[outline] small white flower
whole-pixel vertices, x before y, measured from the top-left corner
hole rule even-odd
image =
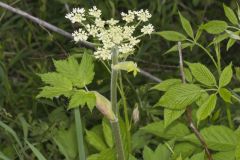
[[[127,39],[132,36],[133,32],[135,31],[135,27],[133,26],[124,26],[123,28],[124,32],[123,30],[123,36],[126,40]]]
[[[140,40],[134,37],[130,37],[129,39],[129,43],[133,46],[137,45],[140,41]]]
[[[122,12],[121,15],[123,20],[127,22],[128,23],[133,22],[135,17],[135,15],[133,11],[129,10],[127,14]]]
[[[89,9],[89,15],[90,15],[96,18],[100,18],[101,14],[102,14],[101,11],[102,10],[97,9],[96,5],[95,7],[94,5],[92,9]]]
[[[104,28],[105,22],[106,21],[101,20],[103,19],[97,18],[95,21],[95,25],[100,28]]]
[[[67,14],[65,17],[71,21],[73,23],[77,23],[75,22],[81,23],[81,22],[86,20],[85,15],[85,9],[83,8],[74,8],[72,12]]]
[[[90,36],[91,34],[94,38],[95,37],[98,35],[99,30],[95,25],[91,25],[87,24],[86,27],[86,29]]]
[[[152,15],[150,14],[148,10],[145,10],[145,12],[142,8],[140,11],[135,11],[136,16],[137,14],[138,20],[145,22],[148,21],[149,17],[150,19]]]
[[[106,60],[110,60],[111,58],[111,50],[103,48],[97,48],[97,51],[94,52],[95,57],[99,59]]]
[[[121,45],[119,48],[119,52],[125,54],[129,53],[134,51],[134,47],[131,45],[126,43],[126,44]]]
[[[114,20],[112,17],[111,19],[107,21],[107,25],[108,24],[112,26],[116,25],[119,21],[118,20]]]
[[[143,26],[143,28],[141,30],[142,33],[145,34],[151,34],[154,30],[154,28],[152,24],[150,24]]]
[[[82,41],[86,41],[88,39],[88,35],[85,31],[80,28],[78,31],[74,31],[74,33],[72,33],[73,38],[74,36],[74,40],[75,42]]]

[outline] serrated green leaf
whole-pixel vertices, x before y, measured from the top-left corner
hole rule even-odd
[[[205,152],[200,152],[202,153],[198,153],[192,156],[190,160],[205,160]]]
[[[139,67],[138,69],[137,64],[132,61],[123,61],[125,62],[120,62],[112,67],[113,69],[120,70],[124,70],[128,72],[133,72],[133,74],[135,77],[137,73],[140,72]]]
[[[212,126],[202,129],[200,132],[204,139],[207,144],[208,148],[213,150],[216,151],[230,151],[235,149],[238,141],[237,142],[237,138],[233,131],[225,126],[217,126],[212,125]],[[194,134],[192,134],[183,138],[183,139],[200,145],[200,143],[199,141]]]
[[[202,29],[206,30],[208,33],[213,34],[218,34],[224,32],[227,28],[228,25],[227,24],[225,21],[215,20],[213,20],[206,23],[207,24],[202,25]]]
[[[179,110],[174,110],[166,108],[164,110],[164,127],[168,127],[171,123],[181,116],[185,111],[185,109]]]
[[[201,83],[208,86],[212,86],[216,85],[216,81],[215,78],[209,69],[204,65],[200,63],[187,63],[195,79]]]
[[[236,160],[238,159],[235,159],[234,152],[235,151],[229,151],[225,152],[219,152],[212,155],[212,156],[214,160]]]
[[[237,25],[238,24],[238,20],[233,10],[229,7],[224,4],[223,5],[225,15],[232,24]]]
[[[182,26],[186,33],[192,38],[194,38],[194,36],[192,28],[190,23],[184,16],[183,17],[179,11],[179,14]]]
[[[214,109],[216,105],[217,98],[216,94],[213,94],[209,96],[209,97],[203,105],[201,106],[200,107],[197,111],[196,116],[197,114],[198,123],[203,120],[207,118],[212,112]]]
[[[187,39],[186,36],[185,36],[182,34],[178,32],[174,31],[162,31],[160,32],[156,32],[157,35],[159,35],[165,39],[169,41],[183,41]]]
[[[169,89],[160,99],[156,106],[162,106],[167,108],[172,109],[180,110],[185,108],[189,105],[196,101],[201,95],[202,91],[202,89],[196,85],[192,84],[178,84],[169,88]]]
[[[85,86],[91,83],[94,77],[94,65],[93,60],[91,56],[92,55],[90,55],[86,53],[84,53],[84,54],[81,61],[79,69],[79,78],[82,85]]]
[[[172,47],[164,53],[164,55],[169,53],[178,51],[178,45],[175,45]],[[181,49],[185,49],[186,48],[191,47],[194,45],[192,43],[186,42],[187,43],[182,43],[181,45]]]
[[[229,84],[232,78],[233,74],[232,67],[232,63],[231,63],[226,67],[225,67],[220,76],[219,83],[219,87],[223,87]]]
[[[165,80],[161,82],[150,89],[155,89],[161,91],[166,91],[172,86],[176,84],[178,84],[182,83],[180,79],[169,79]]]
[[[184,160],[186,160],[184,159],[192,155],[194,152],[194,150],[195,152],[198,148],[199,147],[194,144],[187,142],[183,142],[181,143],[177,143],[174,147],[173,153],[174,151],[174,153],[172,157],[174,157],[171,159],[176,159],[180,154]]]
[[[199,107],[203,105],[204,102],[207,102],[205,101],[209,98],[209,94],[205,91],[203,91],[201,95],[197,101],[196,102],[196,103]]]
[[[75,125],[72,124],[69,129],[61,129],[56,132],[53,138],[54,141],[57,145],[60,151],[65,157],[67,159],[74,159],[76,158],[78,153],[77,148],[76,134]]]
[[[173,123],[166,128],[164,126],[164,122],[162,121],[158,121],[160,122],[154,122],[147,125],[139,129],[142,131],[146,133],[149,133],[166,139],[179,138],[189,134],[190,132],[188,128],[185,124],[181,123]]]
[[[46,87],[42,87],[40,92],[37,96],[36,98],[50,98],[52,99],[54,97],[58,97],[62,95],[65,95],[63,96],[69,97],[70,96],[72,92],[72,88],[64,88],[67,86],[58,87],[44,86]]]
[[[74,86],[81,88],[87,85],[92,82],[94,75],[94,66],[92,58],[89,54],[85,53],[83,56],[80,65],[74,57],[70,57],[66,60],[64,60],[54,61],[54,65],[57,71],[58,72],[72,81]]]
[[[95,132],[86,130],[86,137],[85,137],[87,142],[97,150],[100,151],[105,151],[103,150],[107,149],[107,147],[103,140],[98,136]]]
[[[228,89],[224,88],[220,88],[219,90],[219,94],[220,96],[225,102],[232,103],[231,100],[232,94]]]
[[[91,92],[87,92],[83,90],[79,90],[75,92],[74,92],[70,99],[69,106],[68,104],[68,109],[71,109],[76,108],[80,106],[84,106],[86,103],[91,112],[96,103],[96,99],[95,94]]]
[[[171,156],[171,152],[169,148],[168,148],[166,144],[159,144],[155,150],[154,153],[154,159],[152,160],[156,160],[160,158],[158,157],[161,157],[161,160],[170,160]],[[170,143],[169,147],[172,147],[173,145],[173,141],[170,141]]]

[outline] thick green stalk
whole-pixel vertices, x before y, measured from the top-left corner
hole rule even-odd
[[[74,111],[75,120],[76,132],[77,140],[78,148],[79,160],[86,160],[86,157],[84,148],[83,133],[82,124],[81,119],[80,110],[79,108],[75,108]]]
[[[120,160],[125,160],[124,149],[121,135],[119,123],[117,118],[116,120],[110,124],[112,125],[113,137],[115,142],[115,146],[117,153],[117,159]],[[112,68],[111,77],[111,102],[112,108],[116,116],[117,117],[118,117],[117,97],[117,85],[118,71]],[[113,48],[112,53],[112,65],[116,65],[118,62],[118,52],[117,48]]]

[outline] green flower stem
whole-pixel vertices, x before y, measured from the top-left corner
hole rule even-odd
[[[117,159],[120,160],[125,160],[124,149],[121,135],[120,128],[118,120],[118,118],[116,118],[116,120],[112,122],[111,122],[113,134],[114,142],[115,140],[115,145],[117,153]],[[114,69],[112,69],[111,76],[111,103],[114,114],[115,112],[116,117],[118,117],[117,97],[117,87],[118,71]],[[113,48],[112,53],[112,65],[116,65],[118,62],[118,52],[117,48]]]
[[[75,108],[74,111],[75,122],[76,130],[77,140],[78,148],[79,160],[86,160],[86,157],[84,147],[83,135],[82,124],[81,119],[80,110],[79,108]]]
[[[120,85],[119,89],[121,96],[121,97],[123,101],[124,116],[125,122],[127,133],[126,132],[127,137],[128,147],[128,151],[131,152],[131,137],[130,132],[131,128],[128,116],[128,111],[126,97],[124,93],[123,85],[122,80],[122,75],[120,71],[119,82],[120,80],[119,87]]]

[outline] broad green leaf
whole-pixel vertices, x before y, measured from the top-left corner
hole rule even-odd
[[[237,142],[237,138],[233,131],[225,126],[215,125],[217,126],[212,125],[212,126],[202,129],[200,132],[203,137],[209,148],[210,149],[216,151],[230,151],[235,149],[238,141]],[[185,136],[183,139],[197,144],[200,145],[200,143],[199,141],[194,134],[190,134],[192,135]]]
[[[154,152],[147,146],[145,146],[143,150],[143,160],[154,160]]]
[[[109,122],[105,117],[102,121],[103,134],[105,139],[106,144],[111,148],[113,147],[114,143],[113,144],[113,139],[111,127]]]
[[[205,160],[204,156],[205,158],[205,152],[204,151],[200,153],[198,153],[192,156],[190,160]]]
[[[207,24],[202,25],[202,29],[206,30],[208,33],[213,34],[218,34],[224,32],[227,28],[228,25],[227,24],[225,21],[215,20],[213,20],[206,23]]]
[[[51,86],[46,86],[41,88],[41,92],[37,95],[37,98],[43,97],[47,98],[51,98],[62,95],[69,96],[70,93],[73,87],[71,81],[60,74],[55,72],[50,73],[40,74],[38,75],[41,77],[42,81]]]
[[[225,67],[220,76],[219,83],[219,87],[223,87],[229,84],[232,78],[233,74],[232,67],[232,63],[231,63],[226,67]]]
[[[178,84],[182,83],[180,79],[169,79],[165,80],[161,82],[150,89],[155,89],[161,91],[166,91],[172,86],[176,84]]]
[[[238,20],[233,10],[229,7],[224,4],[223,5],[224,10],[225,14],[225,15],[232,24],[237,25],[238,24]]]
[[[179,110],[174,110],[166,108],[164,108],[164,127],[167,127],[168,126],[174,121],[182,115],[185,111],[185,109]]]
[[[179,14],[182,26],[186,33],[192,38],[194,38],[194,36],[192,28],[190,23],[184,16],[183,17],[179,11]]]
[[[146,126],[141,128],[141,131],[144,131],[145,133],[149,133],[157,136],[160,137],[167,139],[178,138],[182,137],[190,133],[189,129],[188,128],[185,124],[181,123],[173,123],[166,128],[164,126],[164,122],[162,121],[158,121],[160,122],[155,122],[151,123]]]
[[[68,108],[69,109],[75,108],[81,106],[81,107],[85,105],[86,103],[91,112],[96,103],[96,99],[95,94],[91,92],[87,92],[83,90],[79,90],[75,92],[74,92],[70,99],[69,105]]]
[[[103,150],[107,149],[107,147],[103,140],[102,141],[101,137],[99,137],[96,133],[92,131],[87,131],[86,129],[86,137],[85,137],[87,142],[97,150],[100,151],[105,151]]]
[[[217,98],[216,94],[213,94],[209,96],[209,97],[197,111],[196,116],[197,114],[198,123],[202,120],[206,119],[212,112],[214,109],[216,105]]]
[[[71,160],[69,159],[74,159],[76,158],[78,153],[77,152],[77,143],[76,134],[75,125],[71,125],[69,129],[61,129],[57,131],[53,138],[54,141],[57,145],[60,151],[65,157],[66,159]]]
[[[79,78],[82,85],[83,86],[85,86],[91,83],[94,77],[94,65],[92,57],[89,54],[85,53],[82,58],[79,68]]]
[[[110,148],[106,149],[97,154],[94,154],[87,157],[87,160],[116,160],[116,154],[114,150],[112,149],[108,149]]]
[[[199,147],[194,144],[187,142],[181,142],[183,143],[179,143],[175,144],[173,151],[174,152],[173,157],[173,159],[175,159],[180,155],[181,155],[183,159],[184,159],[192,155],[194,152],[194,150],[195,152],[198,148]]]
[[[195,79],[203,84],[208,86],[212,86],[216,85],[216,81],[215,78],[209,69],[204,65],[200,63],[187,63]]]
[[[80,65],[74,57],[70,57],[66,60],[64,60],[54,61],[54,64],[57,71],[58,72],[72,81],[74,86],[76,86],[80,88],[85,86],[92,82],[94,75],[94,66],[92,58],[89,54],[85,53],[83,56]]]
[[[219,94],[220,96],[225,102],[232,103],[231,100],[232,93],[227,89],[225,88],[220,88],[219,90]]]
[[[163,54],[164,55],[169,53],[178,51],[178,45],[175,45],[172,47]],[[186,49],[184,48],[192,47],[194,44],[187,42],[181,44],[181,49]]]
[[[209,97],[209,94],[205,91],[203,91],[201,95],[197,101],[196,102],[196,103],[199,107],[203,105],[203,102],[204,104]]]
[[[180,110],[185,108],[189,105],[196,101],[201,95],[202,91],[202,89],[196,85],[192,84],[178,84],[169,88],[169,89],[160,99],[156,106],[162,106],[167,108],[172,109]]]
[[[165,39],[169,41],[183,41],[187,39],[184,35],[178,32],[174,31],[162,31],[160,32],[156,32],[157,35],[159,35]]]
[[[202,34],[203,31],[202,26],[204,24],[201,24],[197,31],[196,35],[194,39],[194,41],[196,41],[197,42]]]
[[[42,87],[40,92],[37,96],[36,98],[42,98],[40,97],[49,98],[58,97],[62,95],[67,96],[65,97],[69,97],[71,93],[72,89],[63,87],[58,87],[44,86],[46,87]]]
[[[154,159],[152,160],[156,160],[160,158],[158,157],[161,157],[161,160],[170,160],[171,158],[171,154],[172,154],[170,150],[166,145],[167,144],[159,144],[155,151],[154,152]],[[173,143],[171,140],[170,143]],[[172,147],[171,145],[170,147]]]
[[[219,152],[212,155],[213,159],[216,160],[237,160],[239,159],[235,159],[234,152],[235,151],[229,151],[225,152]]]
[[[132,61],[123,61],[125,62],[120,62],[112,67],[113,69],[120,70],[124,70],[128,72],[133,72],[133,75],[136,76],[136,74],[140,71],[138,67],[137,68],[137,64]]]
[[[35,156],[36,156],[38,160],[47,160],[37,148],[27,141],[26,142],[29,147],[33,152]]]

